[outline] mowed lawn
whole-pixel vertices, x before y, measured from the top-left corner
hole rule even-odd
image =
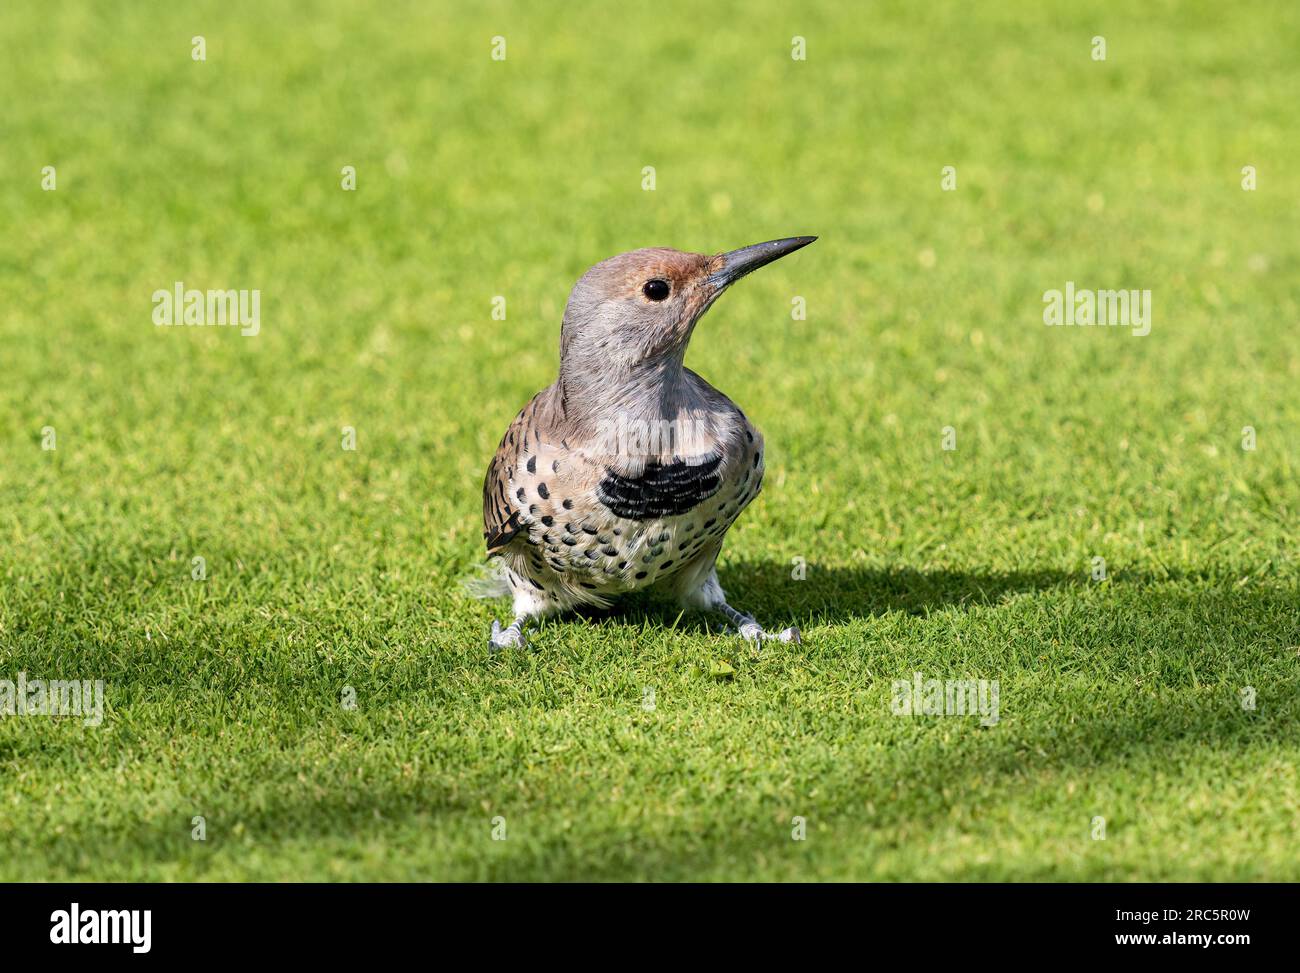
[[[103,680],[108,708],[97,729],[73,717],[0,716],[0,880],[1083,880],[1300,879],[1300,468],[1300,64],[1295,3],[709,4],[258,2],[181,4],[4,3],[0,19],[0,678]],[[739,402],[768,438],[766,488],[728,536],[718,570],[732,600],[771,627],[802,626],[805,642],[753,652],[700,617],[641,603],[628,613],[547,622],[527,650],[488,656],[485,633],[508,606],[468,598],[461,583],[480,569],[482,473],[509,419],[556,372],[560,318],[571,283],[596,260],[645,245],[714,252],[796,233],[819,242],[745,280],[698,327],[687,363]],[[1152,291],[1151,329],[1044,327],[1044,292],[1074,286]],[[260,330],[154,326],[152,293],[184,287],[260,290]],[[894,715],[892,685],[922,677],[998,681],[1000,718]]]

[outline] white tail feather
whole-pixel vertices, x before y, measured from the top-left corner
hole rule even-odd
[[[486,600],[505,597],[512,593],[505,575],[505,566],[500,559],[494,558],[489,563],[482,565],[477,575],[463,578],[460,585],[471,598]]]

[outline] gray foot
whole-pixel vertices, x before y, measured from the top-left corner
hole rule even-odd
[[[735,627],[737,634],[757,647],[764,641],[775,640],[785,643],[801,644],[801,631],[796,627],[789,627],[779,633],[767,633],[753,617],[725,605],[721,609]]]
[[[491,633],[488,642],[490,650],[495,653],[505,648],[526,648],[526,640],[520,618],[514,621],[505,630],[501,629],[498,621],[494,619],[492,625]]]
[[[739,634],[748,641],[757,645],[764,641],[776,640],[785,643],[802,644],[801,631],[796,627],[789,627],[778,633],[771,633],[764,630],[755,622],[751,621],[737,629]]]

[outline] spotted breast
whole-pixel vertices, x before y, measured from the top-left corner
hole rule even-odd
[[[628,455],[591,440],[577,444],[543,435],[533,414],[547,405],[536,400],[520,414],[504,438],[484,486],[485,535],[490,553],[501,554],[512,588],[528,586],[545,607],[561,609],[580,604],[606,605],[616,595],[656,585],[690,587],[711,570],[727,529],[760,491],[763,473],[763,439],[736,407],[706,417],[705,433],[693,444],[704,448],[686,454]]]

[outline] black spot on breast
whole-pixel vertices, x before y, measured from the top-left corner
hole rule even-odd
[[[567,510],[572,510],[575,502],[571,499],[565,499],[562,503],[563,508]]]
[[[535,580],[529,579],[531,584],[537,589],[543,591],[545,590],[543,586]]]
[[[549,490],[544,482],[538,484],[537,490],[542,499],[549,499]]]
[[[598,529],[591,526],[585,525],[581,528],[584,532],[590,535],[597,535]]]
[[[552,472],[556,474],[560,473],[560,464],[558,459],[552,462]]]
[[[643,579],[647,576],[648,572],[644,571],[640,571],[635,574],[636,579]]]
[[[574,538],[570,537],[566,537],[562,539],[564,544],[571,547],[576,546],[577,542]]]
[[[542,523],[546,526],[549,527],[553,525],[554,521],[553,517],[546,515],[541,518]]]
[[[522,501],[526,499],[526,494],[525,489],[522,487],[516,491],[516,495],[519,500]]]
[[[607,546],[601,551],[608,556],[613,557],[618,555],[618,550],[612,546]]]
[[[526,466],[528,473],[532,474],[536,474],[536,456],[534,455],[528,459]]]
[[[720,488],[721,476],[718,471],[721,456],[702,463],[692,464],[679,460],[669,464],[648,463],[639,478],[626,477],[609,468],[597,489],[598,499],[618,517],[637,521],[685,513],[715,493]]]

